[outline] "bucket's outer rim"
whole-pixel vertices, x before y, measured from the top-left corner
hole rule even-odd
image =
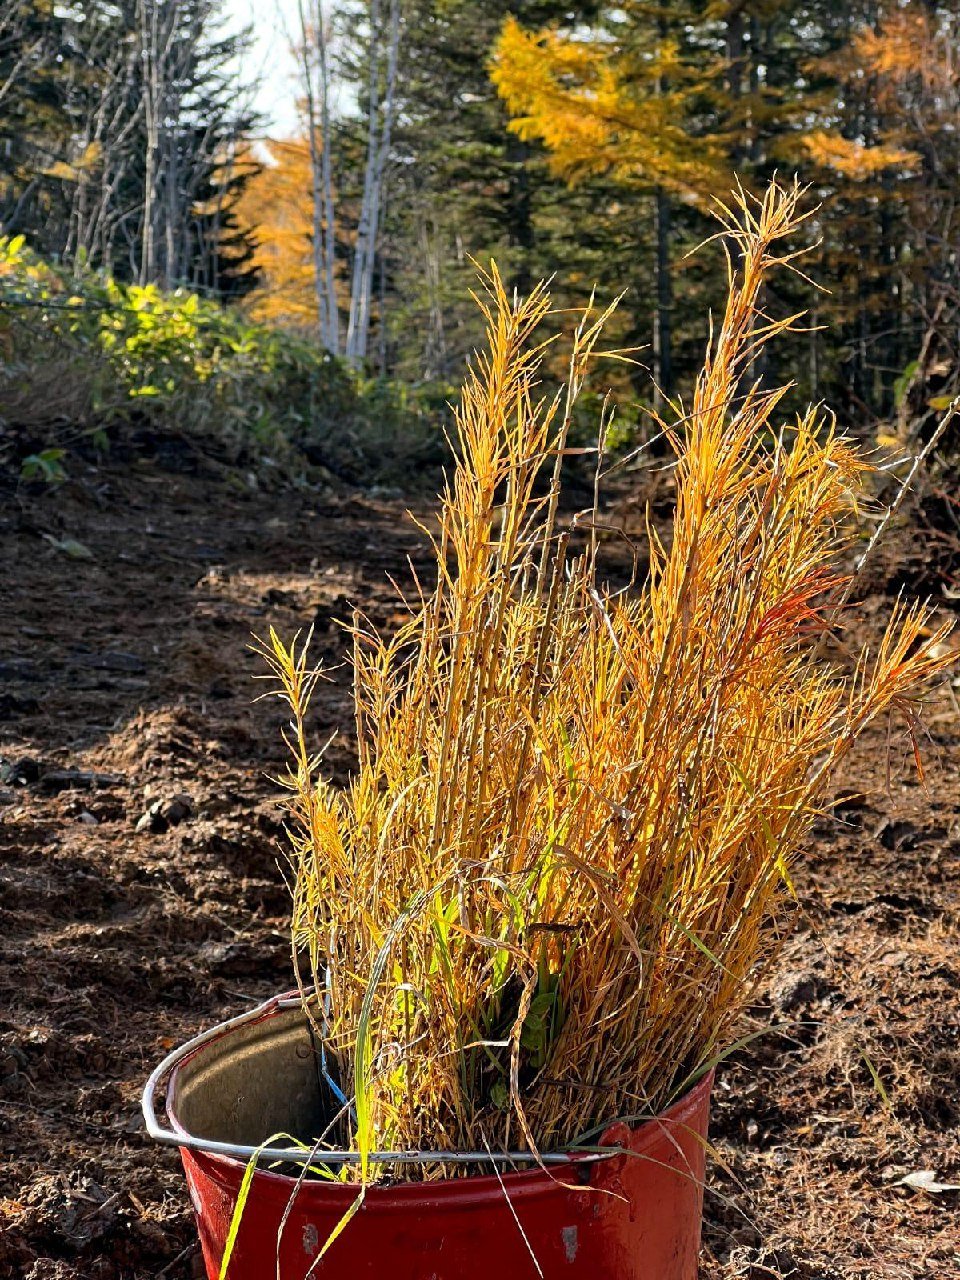
[[[299,992],[276,995],[259,1005],[198,1034],[170,1052],[151,1073],[142,1092],[141,1106],[148,1135],[158,1142],[207,1155],[214,1167],[223,1165],[223,1172],[255,1162],[303,1164],[312,1162],[345,1165],[359,1162],[359,1152],[316,1150],[312,1148],[255,1147],[216,1141],[188,1133],[179,1120],[173,1102],[173,1085],[179,1069],[210,1044],[239,1028],[303,1005]],[[612,1159],[626,1153],[619,1144],[606,1151],[593,1149],[535,1154],[529,1151],[393,1151],[369,1153],[369,1162],[378,1164],[442,1163],[451,1164],[521,1164],[572,1168]],[[373,1183],[366,1192],[420,1200],[426,1192],[447,1198],[452,1195],[469,1196],[468,1187],[485,1196],[487,1183],[497,1186],[506,1177],[515,1191],[528,1183],[531,1189],[561,1181],[541,1166],[531,1170],[396,1184],[380,1188]],[[629,1129],[631,1155],[635,1155],[669,1127],[684,1127],[687,1117],[701,1108],[712,1087],[714,1072],[711,1068],[663,1112],[632,1126],[613,1118],[596,1143],[605,1147],[607,1135]],[[163,1107],[172,1128],[164,1129],[156,1117],[156,1093],[164,1077],[170,1076]],[[259,1167],[258,1176],[288,1186],[296,1179]],[[353,1199],[356,1184],[315,1184],[332,1193],[338,1190]]]
[[[567,1192],[578,1194],[605,1186],[607,1181],[595,1172],[609,1170],[613,1180],[609,1193],[618,1194],[615,1167],[621,1160],[642,1159],[670,1169],[677,1176],[699,1179],[691,1172],[668,1165],[663,1155],[653,1154],[650,1149],[662,1144],[672,1153],[678,1149],[678,1129],[686,1132],[707,1149],[701,1129],[690,1120],[704,1112],[713,1078],[712,1070],[666,1111],[630,1130],[629,1145],[612,1147],[608,1152],[560,1155],[546,1167],[423,1181],[371,1183],[364,1187],[363,1209],[380,1212],[423,1210],[433,1207],[452,1209],[481,1208],[508,1193],[510,1203],[518,1207],[541,1196]],[[202,1161],[203,1174],[233,1198],[244,1171],[244,1161],[217,1153],[193,1151],[192,1158]],[[299,1195],[309,1186],[311,1196],[320,1197],[333,1212],[347,1211],[357,1199],[361,1184],[312,1180],[299,1186]],[[296,1176],[258,1167],[255,1175],[261,1195],[275,1196],[286,1206],[299,1182]],[[508,1161],[502,1153],[483,1153],[488,1161]],[[595,1171],[589,1179],[577,1170]],[[534,1159],[528,1151],[524,1153],[527,1163]],[[382,1153],[384,1163],[389,1163],[389,1153]]]

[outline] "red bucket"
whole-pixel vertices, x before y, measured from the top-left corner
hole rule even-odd
[[[260,1168],[253,1174],[226,1280],[303,1280],[307,1275],[397,1280],[515,1280],[562,1277],[566,1280],[696,1280],[711,1077],[707,1076],[660,1117],[633,1128],[619,1122],[604,1132],[599,1144],[621,1148],[621,1154],[568,1161],[526,1171],[368,1188],[361,1208],[318,1263],[319,1252],[358,1195],[358,1186],[304,1179]],[[195,1211],[209,1280],[217,1280],[224,1247],[251,1147],[271,1134],[320,1132],[322,1107],[315,1046],[298,999],[283,998],[217,1028],[173,1053],[154,1072],[144,1094],[144,1111],[151,1136],[179,1145]],[[156,1124],[153,1093],[168,1070],[167,1110],[171,1131]],[[303,1155],[288,1148],[268,1148],[260,1158],[268,1161]]]

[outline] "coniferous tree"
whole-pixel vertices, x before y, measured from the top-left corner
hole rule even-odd
[[[827,65],[838,90],[804,138],[807,159],[817,176],[830,217],[824,220],[824,263],[835,293],[830,313],[847,356],[843,373],[863,407],[886,414],[896,411],[903,431],[908,420],[923,419],[929,398],[942,400],[957,380],[957,317],[960,312],[960,268],[956,248],[960,231],[960,72],[955,61],[960,19],[953,5],[871,5]]]
[[[512,17],[505,23],[497,45],[492,77],[513,116],[512,128],[523,140],[539,139],[548,147],[554,169],[572,182],[600,174],[611,174],[635,200],[647,203],[653,223],[655,247],[652,272],[655,282],[654,362],[657,386],[664,397],[674,394],[673,319],[674,206],[703,204],[716,192],[729,187],[732,174],[725,139],[716,132],[716,103],[725,67],[721,59],[704,43],[694,43],[696,12],[686,4],[665,5],[652,11],[647,4],[628,3],[604,11],[593,28],[528,30]]]
[[[544,0],[511,4],[501,0],[479,6],[464,0],[407,0],[393,163],[389,181],[384,289],[391,365],[410,374],[420,369],[430,377],[451,377],[478,338],[477,317],[467,294],[475,279],[475,264],[495,255],[507,279],[522,291],[568,256],[558,242],[567,234],[572,245],[582,212],[590,204],[589,195],[570,198],[565,183],[550,176],[543,149],[509,133],[507,114],[489,79],[489,63],[495,41],[506,15],[513,10],[532,23],[584,18],[594,10],[595,3],[565,4]],[[590,246],[582,243],[576,273],[592,270]],[[594,208],[594,220],[601,223],[604,215]]]
[[[66,216],[56,169],[65,160],[70,148],[72,124],[68,107],[71,86],[77,79],[77,50],[65,37],[65,18],[52,0],[9,0],[0,13],[0,224],[6,232],[28,228],[41,248],[52,253],[60,247],[58,237]]]
[[[266,146],[267,154],[246,186],[238,203],[237,212],[243,226],[256,229],[256,240],[253,261],[257,274],[257,286],[247,300],[251,314],[259,320],[281,324],[308,334],[318,331],[316,276],[317,265],[314,253],[314,204],[312,196],[313,167],[309,144],[306,140],[271,140]]]

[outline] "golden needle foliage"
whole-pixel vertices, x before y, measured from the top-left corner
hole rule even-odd
[[[703,101],[715,97],[722,71],[719,63],[707,64],[701,56],[696,65],[683,57],[675,41],[663,38],[653,50],[645,43],[640,54],[582,34],[566,35],[554,30],[530,31],[508,16],[494,48],[491,79],[512,116],[510,129],[524,140],[536,139],[547,145],[552,169],[574,182],[593,175],[611,173],[621,180],[651,184],[675,195],[704,203],[719,184],[730,185],[729,138],[720,134],[704,135],[697,125]]]
[[[270,140],[266,147],[267,155],[244,187],[237,205],[237,217],[241,226],[252,233],[256,243],[252,264],[258,272],[259,284],[246,301],[246,307],[254,318],[261,321],[286,323],[303,328],[316,326],[317,304],[313,257],[311,249],[313,230],[312,177],[309,143],[304,139]]]
[[[304,650],[273,637],[267,655],[293,714],[290,810],[295,880],[294,950],[309,950],[311,972],[302,985],[341,1087],[351,1101],[327,1136],[361,1152],[360,1178],[372,1177],[371,1150],[556,1150],[615,1117],[652,1114],[723,1049],[757,972],[776,945],[778,908],[789,891],[789,870],[832,769],[871,720],[893,707],[914,711],[912,697],[939,665],[923,609],[898,607],[877,650],[841,673],[812,650],[866,462],[814,412],[788,425],[775,420],[782,393],[744,384],[755,349],[790,325],[757,314],[764,275],[791,258],[778,247],[797,225],[798,190],[772,186],[759,206],[743,198],[720,216],[739,265],[688,416],[668,429],[676,460],[677,504],[669,541],[650,534],[650,572],[640,592],[614,593],[601,584],[595,538],[575,553],[558,518],[559,477],[570,408],[605,319],[585,317],[575,335],[565,401],[539,402],[534,393],[549,299],[542,284],[522,301],[508,296],[495,269],[485,284],[489,346],[468,374],[458,415],[459,465],[442,499],[435,589],[422,592],[400,632],[384,639],[357,619],[352,630],[359,768],[345,793],[320,780],[303,724],[315,679]]]

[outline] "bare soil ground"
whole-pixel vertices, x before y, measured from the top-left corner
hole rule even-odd
[[[57,491],[9,496],[0,524],[3,576],[0,651],[0,1276],[18,1280],[180,1280],[200,1274],[192,1215],[175,1153],[152,1146],[141,1133],[138,1093],[152,1064],[183,1038],[290,985],[275,787],[266,775],[279,764],[278,706],[253,702],[256,661],[247,649],[250,633],[315,624],[317,652],[334,661],[341,650],[335,619],[355,600],[380,624],[397,611],[388,573],[404,580],[408,553],[425,570],[424,546],[398,501],[307,490],[255,494],[239,481],[204,474],[195,457],[174,455],[82,472]],[[718,1073],[702,1270],[704,1279],[895,1280],[960,1278],[960,1195],[909,1182],[960,1183],[960,714],[945,689],[929,708],[926,787],[919,785],[905,740],[878,734],[857,753],[797,878],[804,910],[780,963],[743,1027],[750,1039]],[[935,575],[922,541],[903,533],[888,551],[867,607],[879,618],[887,605],[883,584]],[[317,737],[349,723],[347,673],[317,693]],[[327,756],[338,778],[350,768],[349,733]]]

